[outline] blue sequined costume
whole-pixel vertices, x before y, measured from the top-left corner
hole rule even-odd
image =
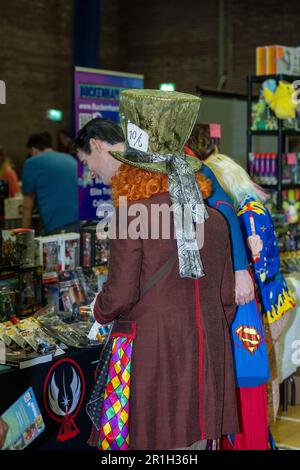
[[[249,196],[247,196],[241,204],[237,214],[238,215],[247,249],[248,260],[251,265],[253,274],[257,287],[258,295],[265,322],[272,323],[279,319],[289,310],[295,306],[295,302],[291,293],[288,288],[285,280],[280,271],[280,254],[278,244],[272,219],[269,212],[262,203]],[[254,259],[247,243],[248,239],[251,235],[258,235],[262,241],[262,249],[257,257]],[[251,217],[253,221],[251,226]]]

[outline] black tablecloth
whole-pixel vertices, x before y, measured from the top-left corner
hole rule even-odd
[[[28,447],[33,450],[44,449],[66,450],[75,449],[91,449],[86,443],[89,437],[91,428],[91,422],[86,413],[85,408],[94,379],[94,375],[102,346],[89,349],[75,349],[47,363],[21,370],[8,368],[0,371],[0,415],[11,405],[31,386],[34,392],[46,425],[46,430]]]

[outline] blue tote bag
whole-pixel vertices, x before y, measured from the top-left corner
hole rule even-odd
[[[257,301],[253,300],[247,304],[238,306],[235,317],[231,325],[230,330],[231,340],[236,381],[238,387],[255,387],[264,384],[269,380],[270,374],[267,350],[265,333],[262,320],[261,315],[258,309]]]

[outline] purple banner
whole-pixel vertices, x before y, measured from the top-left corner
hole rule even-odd
[[[129,74],[109,71],[76,67],[75,70],[75,125],[76,133],[89,121],[94,118],[99,117],[108,118],[119,122],[119,102],[120,94],[123,89],[144,87],[144,79],[142,75]],[[103,184],[101,180],[97,179],[90,179],[88,168],[78,163],[78,187],[79,209],[79,216],[80,220],[97,220],[96,212],[98,207],[103,201],[107,201],[111,199],[111,194],[110,187]]]

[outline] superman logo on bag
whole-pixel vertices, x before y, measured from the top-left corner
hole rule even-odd
[[[242,343],[244,347],[250,354],[254,354],[254,353],[262,343],[263,342],[257,330],[252,326],[248,326],[240,325],[235,331],[235,333],[239,339]]]

